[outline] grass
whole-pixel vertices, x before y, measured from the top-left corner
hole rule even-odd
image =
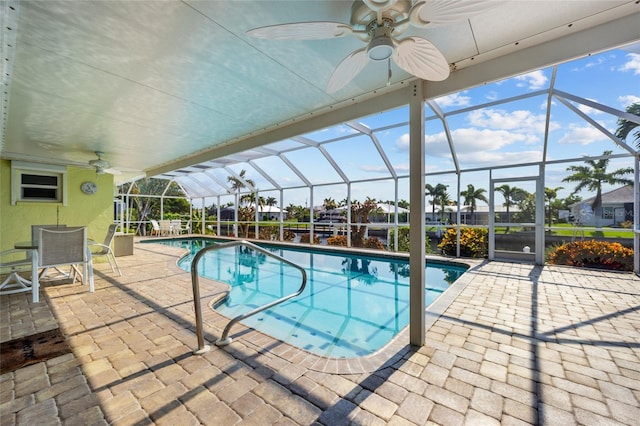
[[[633,233],[631,229],[617,228],[602,228],[598,229],[594,228],[584,228],[582,229],[576,228],[569,224],[554,224],[550,235],[563,236],[577,236],[592,237],[619,238],[626,238],[630,239],[633,238]],[[565,229],[558,229],[556,228],[567,228]]]
[[[570,237],[577,236],[582,237],[584,231],[584,237],[588,238],[592,237],[596,238],[600,237],[629,239],[633,238],[633,233],[631,229],[617,228],[603,228],[596,230],[596,228],[586,228],[582,231],[569,224],[560,223],[552,225],[554,229],[551,232],[547,231],[547,235],[562,236]],[[285,220],[283,224],[285,229],[289,226],[294,229],[306,230],[310,228],[309,223],[300,223],[294,220]],[[259,221],[259,227],[279,227],[279,221]],[[509,227],[509,234],[514,234],[525,231],[524,227]],[[506,234],[507,227],[496,227],[494,231],[498,234]],[[436,232],[436,226],[428,224],[425,229],[428,232]],[[328,223],[315,223],[315,227],[322,226],[328,226]],[[444,225],[440,227],[444,231],[446,226],[452,227],[456,225]],[[256,222],[250,222],[250,227],[254,227]],[[334,226],[343,226],[346,224],[341,224],[335,223]],[[375,227],[375,223],[370,223],[369,227]]]

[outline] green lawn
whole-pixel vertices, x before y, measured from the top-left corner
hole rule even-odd
[[[583,230],[575,229],[571,224],[555,224],[552,228],[567,228],[562,230],[555,229],[551,231],[551,235],[564,236],[582,236],[584,232],[584,237],[595,237],[618,238],[627,238],[631,239],[633,237],[633,233],[631,229],[617,228],[601,228],[599,231],[594,228],[588,228]]]

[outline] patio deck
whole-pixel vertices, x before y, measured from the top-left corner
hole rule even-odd
[[[62,424],[166,425],[301,424],[376,424],[509,425],[524,424],[567,425],[576,424],[637,425],[640,418],[640,278],[630,274],[500,262],[481,263],[466,274],[451,304],[443,304],[441,316],[429,314],[432,324],[427,330],[425,347],[412,348],[404,338],[387,348],[383,356],[345,362],[322,360],[253,331],[233,328],[234,343],[225,348],[213,348],[203,355],[192,355],[196,342],[190,276],[174,265],[182,250],[163,246],[136,244],[135,255],[118,258],[124,276],[116,277],[106,263],[95,265],[95,293],[91,294],[82,285],[65,282],[42,284],[40,304],[32,304],[30,294],[0,296],[1,342],[60,327],[74,352],[0,375],[0,421],[1,425]],[[220,316],[206,308],[205,339],[212,343],[221,333]],[[222,294],[224,286],[203,284],[203,295],[209,302]]]

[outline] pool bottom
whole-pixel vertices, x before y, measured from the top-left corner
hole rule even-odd
[[[292,345],[267,334],[260,330],[239,323],[234,326],[230,335],[232,340],[225,350],[245,353],[247,357],[256,356],[263,352],[267,351],[283,359],[313,371],[331,374],[361,374],[370,373],[381,369],[392,360],[399,359],[413,351],[419,350],[420,343],[412,344],[410,340],[410,325],[406,326],[386,344],[370,355],[347,358],[338,358],[320,355],[310,352],[302,348]],[[429,330],[457,297],[467,286],[475,275],[473,271],[468,270],[425,310],[425,333],[428,334]],[[205,315],[205,324],[212,329],[215,336],[221,336],[222,331],[230,319],[216,311],[214,307],[222,301],[225,296],[219,294],[210,300],[203,303],[209,308]],[[471,261],[472,264],[480,262]],[[212,341],[211,346],[216,342]]]
[[[273,250],[308,269],[310,279],[309,288],[313,289],[313,296],[307,293],[297,297],[294,302],[290,301],[244,320],[245,325],[265,332],[282,341],[286,341],[307,351],[323,356],[342,358],[368,356],[384,346],[408,324],[409,311],[408,290],[409,284],[406,258],[399,260],[388,256],[369,257],[369,253],[353,252],[322,252],[306,250],[302,248],[287,246]],[[275,264],[256,254],[230,251],[213,260],[207,259],[201,265],[201,271],[210,278],[229,283],[232,287],[232,293],[217,308],[225,316],[230,318],[293,292],[300,284],[290,285],[291,273],[287,273],[279,263]],[[463,271],[458,263],[453,270],[443,271],[439,268],[427,268],[427,284],[457,278]],[[428,289],[426,294],[428,304],[450,286],[444,282],[443,287]],[[223,253],[227,248],[207,253]],[[197,247],[203,247],[202,242],[196,242]],[[275,289],[280,289],[280,293],[274,294]]]

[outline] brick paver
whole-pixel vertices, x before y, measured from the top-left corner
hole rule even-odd
[[[206,304],[224,294],[226,286],[209,282],[202,286],[206,337],[212,348],[202,356],[191,353],[196,345],[190,277],[174,265],[181,249],[136,244],[136,254],[118,259],[124,276],[114,277],[107,264],[96,264],[96,292],[90,295],[82,285],[65,282],[43,283],[40,304],[33,304],[28,293],[0,297],[0,337],[2,342],[60,326],[74,352],[0,376],[0,421],[1,425],[92,424],[132,425],[137,424],[283,425],[414,424],[468,425],[553,424],[637,424],[640,411],[640,279],[634,275],[558,267],[496,262],[478,264],[454,285],[458,296],[441,303],[441,311],[428,313],[433,322],[426,334],[426,347],[410,348],[406,332],[379,354],[358,360],[327,360],[299,351],[260,333],[238,327],[233,329],[234,342],[224,349],[212,345],[226,323]]]

